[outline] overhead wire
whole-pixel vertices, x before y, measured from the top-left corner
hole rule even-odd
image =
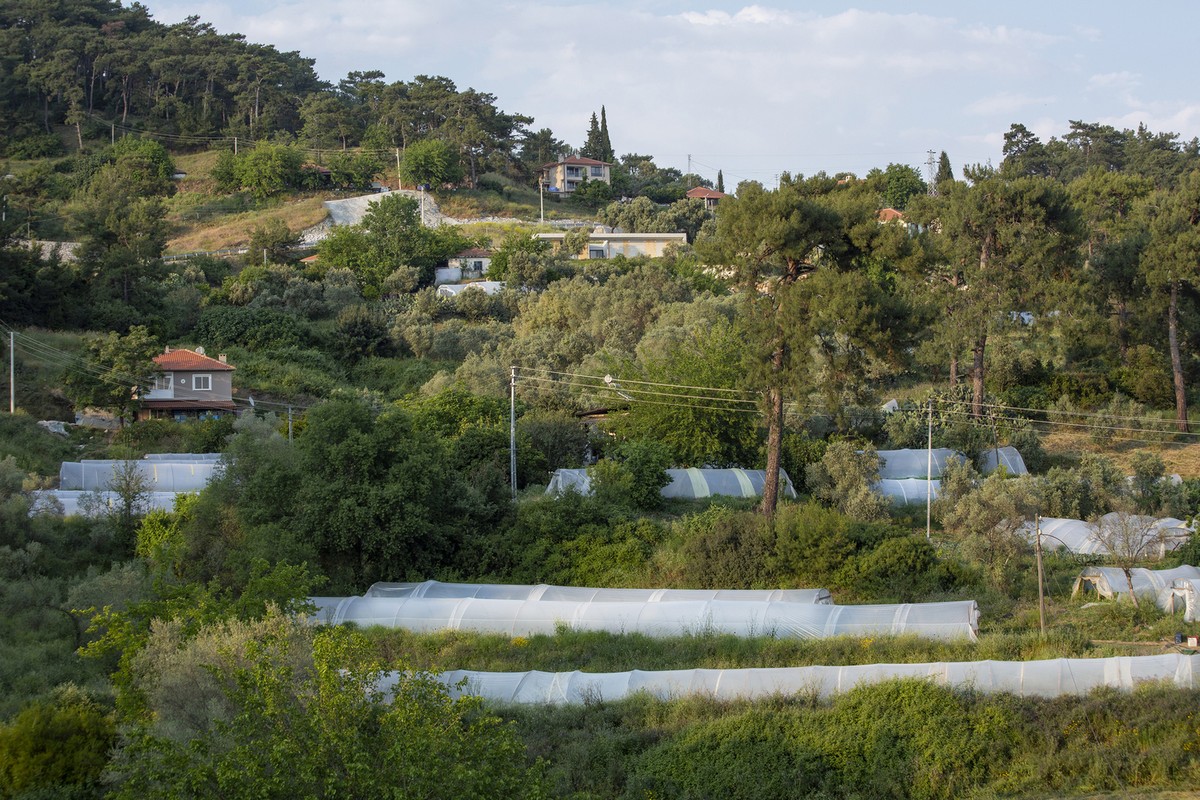
[[[611,386],[603,376],[534,367],[517,367],[518,377],[527,382],[615,394],[629,402],[714,412],[759,413],[757,400],[744,397],[751,392],[746,390],[619,378]],[[938,400],[939,414],[968,420],[980,424],[1033,422],[1040,427],[1109,432],[1120,436],[1123,440],[1156,443],[1166,439],[1182,437],[1200,437],[1200,432],[1180,431],[1169,427],[1173,421],[1153,417],[1112,415],[1099,412],[1057,412],[985,402],[982,406],[992,412],[988,419],[975,416],[971,402],[962,400]],[[0,318],[0,331],[13,334],[13,343],[38,359],[113,386],[125,387],[147,383],[150,377],[106,370],[90,363],[86,357],[70,353],[40,341],[32,335],[20,331]],[[268,400],[253,400],[248,396],[231,398],[237,403],[254,406],[263,405],[281,409],[310,410],[315,404],[291,403]],[[1051,418],[1035,420],[1004,412],[1027,412],[1075,416],[1093,422]],[[828,413],[824,408],[793,401],[786,405],[795,412]],[[1136,422],[1142,425],[1113,425],[1113,421]]]

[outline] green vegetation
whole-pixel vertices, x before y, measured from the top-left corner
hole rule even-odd
[[[1191,787],[1196,780],[1195,692],[1162,687],[1036,701],[898,681],[824,700],[805,695],[747,703],[637,697],[570,708],[495,708],[451,697],[421,670],[615,670],[1109,656],[1163,652],[1184,623],[1144,603],[1087,603],[1069,596],[1076,574],[1101,559],[1046,553],[1047,634],[1039,634],[1035,559],[1020,525],[1035,515],[1089,518],[1112,511],[1194,518],[1200,508],[1200,464],[1190,428],[1200,370],[1196,301],[1200,171],[1195,142],[1079,121],[1046,143],[1014,124],[998,168],[952,167],[942,152],[933,195],[913,168],[889,163],[863,176],[782,174],[775,190],[743,182],[712,211],[684,194],[704,181],[615,148],[603,106],[578,150],[485,94],[436,75],[386,82],[379,71],[353,71],[334,86],[318,81],[311,60],[219,33],[198,19],[162,26],[142,6],[34,0],[0,8],[0,121],[8,203],[0,235],[0,328],[14,332],[17,415],[0,415],[0,798],[189,796],[992,797]],[[828,587],[840,604],[977,599],[983,626],[977,643],[887,637],[803,642],[697,632],[669,640],[567,631],[528,639],[445,632],[316,630],[296,622],[311,595],[360,594],[371,582],[432,579],[628,587],[721,588]],[[136,482],[125,481],[121,504],[94,517],[61,519],[39,495],[67,459],[222,451],[224,473],[171,511],[138,514]],[[136,387],[149,387],[162,345],[203,346],[229,355],[240,419],[132,422]],[[895,508],[873,491],[881,449],[924,447],[929,437],[974,459],[1003,444],[1019,448],[1033,475],[980,477],[971,463],[947,468],[927,537],[923,508]],[[394,179],[435,193],[444,214],[496,221],[426,228],[418,199],[390,194],[299,262],[299,233],[323,218],[322,199]],[[666,467],[767,467],[765,500],[663,500]],[[686,232],[687,244],[657,257],[582,259],[592,221],[634,232]],[[490,247],[501,293],[436,294],[434,271],[467,247]],[[612,164],[612,185],[589,180],[569,199],[537,192],[542,167],[575,153]],[[120,430],[48,432],[36,418],[70,420],[90,407],[126,418]],[[1166,558],[1118,543],[1109,565],[1197,563],[1195,540]],[[588,467],[593,493],[542,494],[554,469]],[[547,220],[583,219],[559,248],[530,236],[544,209]],[[247,244],[247,257],[163,259],[169,240],[176,251]],[[27,249],[25,238],[79,242],[72,255]],[[365,691],[385,671],[408,670],[390,695]],[[787,499],[777,469],[786,469],[800,498]],[[206,150],[172,153],[161,143],[184,141]],[[515,421],[516,475],[510,475],[509,426]]]

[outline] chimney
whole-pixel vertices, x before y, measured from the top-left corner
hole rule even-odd
[[[170,345],[166,345],[164,350],[164,354],[166,354],[170,353],[172,349]]]
[[[227,354],[223,353],[218,354],[218,360],[223,364],[227,363]]]

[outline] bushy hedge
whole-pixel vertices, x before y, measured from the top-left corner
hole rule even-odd
[[[584,707],[508,709],[532,752],[548,760],[555,794],[577,798],[617,797],[686,800],[705,798],[885,798],[923,800],[970,797],[1073,795],[1190,787],[1200,775],[1200,763],[1194,754],[1200,740],[1193,714],[1200,692],[1153,686],[1129,693],[1101,689],[1084,698],[1024,699],[1008,695],[981,695],[914,680],[901,680],[857,688],[826,702],[802,694],[751,703],[719,702],[697,697],[661,702],[638,696],[616,703],[596,702]]]

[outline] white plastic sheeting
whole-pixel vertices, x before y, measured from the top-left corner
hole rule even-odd
[[[979,458],[980,471],[986,475],[996,470],[1000,466],[1004,466],[1008,475],[1024,475],[1029,474],[1028,470],[1022,457],[1016,449],[1010,446],[996,448],[989,448],[982,453]]]
[[[1109,549],[1096,537],[1097,529],[1093,524],[1082,520],[1063,518],[1041,518],[1042,547],[1050,549],[1064,548],[1071,552],[1079,554],[1110,555]],[[1161,557],[1166,551],[1175,549],[1185,542],[1192,532],[1184,521],[1174,518],[1153,519],[1152,528],[1147,528],[1147,536],[1164,537],[1161,546],[1145,555]],[[1119,524],[1120,516],[1116,511],[1102,516],[1097,524],[1102,527]],[[1034,542],[1037,536],[1037,530],[1033,521],[1026,522],[1025,531],[1029,541]],[[1144,517],[1134,517],[1149,523],[1151,519]]]
[[[137,470],[143,476],[149,491],[182,492],[194,492],[202,490],[221,468],[221,463],[212,461],[195,461],[179,462],[140,459],[131,461],[113,460],[86,460],[79,462],[64,462],[60,468],[60,490],[109,490],[119,470],[129,468]]]
[[[33,498],[31,514],[46,513],[55,514],[59,513],[63,516],[95,516],[110,509],[117,508],[122,501],[119,494],[109,491],[50,490],[40,490],[31,493]],[[174,511],[177,492],[146,492],[140,497],[144,502],[139,511],[161,510]]]
[[[974,601],[915,604],[846,606],[810,604],[781,601],[580,602],[455,598],[351,597],[317,615],[317,620],[334,624],[352,622],[362,626],[381,626],[424,632],[452,629],[520,636],[555,633],[561,626],[571,630],[642,634],[655,638],[704,633],[812,639],[839,636],[915,635],[940,639],[975,639],[978,631],[978,607]]]
[[[705,669],[603,673],[567,672],[563,673],[531,672],[504,673],[457,670],[436,675],[456,696],[475,695],[496,702],[558,704],[619,700],[639,691],[663,699],[697,695],[723,700],[751,700],[799,693],[830,697],[858,687],[898,679],[925,679],[935,684],[987,693],[1008,693],[1025,697],[1055,697],[1065,695],[1083,695],[1102,686],[1128,691],[1145,682],[1169,682],[1183,689],[1196,688],[1200,655],[1173,654],[1095,659],[1060,659],[1020,662],[993,661],[739,669]],[[387,692],[396,683],[396,672],[382,679],[380,688]]]
[[[1185,622],[1196,622],[1200,617],[1200,579],[1188,578],[1183,578],[1172,581],[1169,598],[1170,605],[1164,609],[1172,612],[1179,611],[1179,605],[1183,606]]]
[[[662,495],[669,498],[702,498],[720,495],[749,498],[761,496],[765,479],[765,471],[733,468],[727,469],[691,469],[666,469],[668,477],[672,480],[660,490]],[[546,494],[561,493],[570,489],[585,495],[590,492],[590,480],[586,469],[560,469],[555,471],[547,487]],[[781,468],[780,473],[780,495],[794,500],[797,496],[789,476]]]
[[[1134,568],[1130,570],[1133,591],[1139,598],[1145,598],[1155,602],[1158,607],[1167,610],[1174,610],[1173,583],[1178,580],[1200,580],[1200,569],[1193,566],[1184,565],[1173,569],[1155,570],[1143,568]],[[1088,567],[1083,570],[1073,586],[1073,595],[1089,589],[1102,598],[1111,599],[1129,599],[1130,583],[1122,569],[1113,567]]]
[[[933,450],[918,449],[882,450],[877,451],[880,461],[879,473],[881,480],[925,479],[930,476],[930,455],[932,455],[932,477],[937,478],[941,476],[946,465],[954,460],[966,461],[963,455],[949,448],[934,448]]]
[[[215,463],[221,460],[223,454],[219,453],[159,453],[157,454],[148,454],[143,456],[143,460],[154,461],[177,462],[210,462]]]
[[[815,604],[832,604],[831,594],[827,589],[723,590],[608,588],[535,585],[443,583],[431,580],[417,583],[375,583],[365,592],[366,597],[417,598],[460,598],[587,602],[669,602],[710,600],[752,602],[776,601]]]
[[[922,479],[910,478],[908,479],[886,479],[878,482],[872,486],[873,490],[882,494],[897,505],[920,504],[925,504],[929,495],[933,501],[939,497],[941,480],[937,479],[930,481]]]
[[[940,478],[947,464],[955,460],[966,461],[966,457],[957,451],[947,448],[935,448],[931,450],[921,449],[879,450],[880,462],[880,477],[881,481],[912,479]],[[979,462],[980,471],[986,475],[996,470],[1002,464],[1010,475],[1028,475],[1028,470],[1019,452],[1011,446],[997,448],[989,448],[980,455]],[[930,457],[932,453],[932,471],[930,472]]]

